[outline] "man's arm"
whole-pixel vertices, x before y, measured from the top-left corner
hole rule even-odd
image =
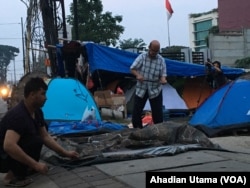
[[[7,130],[4,141],[4,145],[3,146],[5,151],[9,156],[15,160],[20,162],[39,172],[44,174],[47,173],[48,169],[47,165],[43,163],[40,163],[35,160],[25,153],[19,145],[17,144],[20,138],[20,135],[16,132],[12,130]]]
[[[140,67],[143,65],[141,64],[143,59],[143,54],[140,54],[134,61],[130,67],[130,72],[135,76],[137,81],[143,81],[144,79],[144,78],[138,71],[139,67]]]
[[[47,131],[45,128],[46,127],[40,127],[40,133],[45,145],[49,148],[57,153],[62,156],[72,158],[79,158],[79,154],[75,151],[68,151],[66,150],[55,141]]]
[[[142,75],[138,73],[139,72],[135,69],[131,69],[131,73],[136,77],[136,80],[141,81],[145,80],[144,79]]]

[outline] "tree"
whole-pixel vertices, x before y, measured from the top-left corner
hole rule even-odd
[[[7,68],[10,63],[11,59],[12,61],[13,59],[17,54],[15,53],[19,53],[19,49],[15,47],[11,46],[4,45],[0,45],[0,80],[1,82],[5,82],[7,79]]]
[[[143,39],[139,38],[141,39],[136,39],[136,37],[133,41],[132,38],[129,38],[129,39],[121,41],[120,39],[119,43],[120,41],[120,45],[119,45],[122,50],[123,48],[123,50],[131,48],[142,49],[146,46],[145,41],[144,43]]]
[[[182,51],[180,50],[184,48],[188,48],[189,47],[182,46],[169,46],[171,47],[162,48],[162,53],[179,53]]]
[[[75,40],[87,41],[91,41],[97,43],[105,43],[107,46],[112,45],[116,47],[117,41],[124,30],[124,26],[118,25],[122,20],[122,16],[118,15],[114,16],[113,17],[111,12],[106,12],[102,14],[103,10],[103,6],[101,0],[82,0],[77,2],[77,17],[78,23],[77,25],[79,33],[79,39]],[[71,15],[67,16],[67,22],[72,25],[74,25],[74,5],[72,2],[70,6],[70,11]],[[75,38],[75,34],[73,31],[72,34],[73,38]],[[75,29],[73,26],[73,30]]]
[[[244,57],[246,58],[238,59],[236,60],[235,63],[236,66],[234,67],[238,68],[242,68],[249,69],[250,67],[250,57]]]

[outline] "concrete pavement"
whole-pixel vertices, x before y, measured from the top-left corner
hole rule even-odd
[[[196,172],[204,171],[209,172],[233,172],[237,171],[240,172],[245,171],[250,172],[250,136],[229,136],[225,137],[219,137],[210,139],[213,143],[217,143],[223,148],[233,152],[229,152],[210,150],[204,150],[190,151],[172,156],[167,156],[134,160],[115,162],[95,165],[80,167],[69,171],[60,167],[55,167],[51,169],[47,175],[33,175],[34,182],[26,187],[29,188],[80,188],[84,187],[107,188],[123,188],[127,187],[142,188],[146,188],[145,175],[146,171],[172,172],[175,171],[183,172],[187,171]],[[4,174],[0,174],[1,179]],[[5,187],[2,183],[0,187]]]

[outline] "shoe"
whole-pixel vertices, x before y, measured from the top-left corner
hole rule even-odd
[[[23,187],[28,185],[32,183],[33,181],[33,179],[29,178],[27,178],[23,180],[14,179],[10,181],[9,182],[4,184],[5,186],[16,187]]]

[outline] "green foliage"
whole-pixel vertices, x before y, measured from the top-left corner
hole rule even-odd
[[[120,45],[119,46],[120,48],[125,50],[126,49],[132,48],[143,49],[146,45],[144,41],[142,40],[144,39],[139,38],[141,39],[134,39],[130,38],[126,40],[121,41],[123,40],[121,40],[119,41]]]
[[[218,34],[219,32],[219,27],[218,26],[214,26],[209,29],[209,33]]]
[[[78,27],[79,39],[76,40],[85,41],[91,41],[97,43],[104,43],[108,46],[112,45],[116,46],[118,40],[119,40],[120,36],[124,31],[124,26],[118,25],[122,20],[122,16],[118,15],[114,16],[113,17],[111,12],[107,12],[103,13],[103,6],[101,0],[82,0],[77,2]],[[71,15],[67,16],[67,22],[72,25],[74,25],[74,7],[72,2],[70,8]],[[74,34],[76,33],[72,32],[73,38],[75,38]],[[74,26],[73,29],[74,32]]]
[[[209,14],[214,12],[218,12],[218,10],[216,7],[215,9],[211,9],[213,10],[207,12],[201,13],[190,14],[189,17],[192,18],[200,17],[200,16]]]
[[[7,68],[10,63],[11,59],[12,61],[16,54],[17,53],[19,53],[19,49],[15,47],[6,45],[0,45],[0,80],[1,82],[5,82],[7,78]]]
[[[246,57],[246,58],[236,60],[235,62],[236,68],[244,68],[249,69],[250,67],[250,57]]]

